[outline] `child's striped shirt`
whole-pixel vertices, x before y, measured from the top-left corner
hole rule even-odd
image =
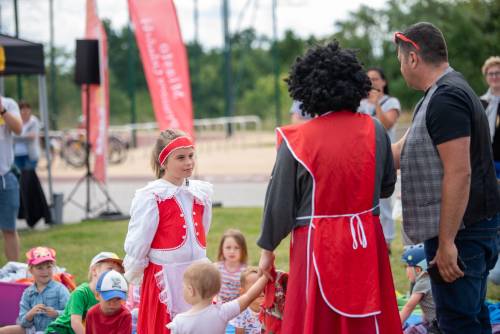
[[[217,300],[218,303],[225,303],[235,299],[240,296],[240,279],[241,273],[247,268],[246,264],[240,265],[239,269],[233,272],[227,270],[224,264],[224,260],[217,263],[217,267],[221,275],[221,289],[218,295]]]

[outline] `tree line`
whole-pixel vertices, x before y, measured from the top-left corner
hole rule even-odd
[[[474,90],[480,95],[487,89],[480,69],[485,59],[492,55],[500,55],[500,0],[388,0],[383,8],[377,9],[365,5],[350,13],[346,19],[332,24],[332,34],[327,36],[310,36],[304,39],[289,29],[275,44],[268,36],[260,35],[253,28],[231,33],[233,89],[236,115],[258,115],[271,126],[275,123],[273,50],[277,48],[280,76],[280,91],[282,119],[286,121],[291,102],[284,79],[296,57],[302,55],[308,47],[334,39],[338,39],[342,46],[357,50],[359,57],[366,67],[378,66],[384,69],[390,84],[391,94],[399,98],[405,110],[410,111],[422,94],[407,87],[400,73],[395,46],[392,40],[393,33],[419,21],[430,21],[442,30],[447,41],[451,66],[464,74]],[[104,21],[108,36],[108,46],[110,77],[110,124],[123,124],[132,121],[130,91],[134,92],[137,122],[154,121],[154,115],[135,39],[129,37],[128,28],[112,29],[109,21]],[[186,45],[188,52],[195,118],[219,117],[224,115],[223,48],[204,49],[200,44],[191,42]],[[73,82],[74,55],[63,49],[56,49],[56,79],[57,113],[51,111],[51,124],[60,128],[75,127],[81,114],[80,89]],[[37,107],[37,78],[23,77],[23,98]],[[16,97],[16,84],[14,78],[6,78],[6,95]],[[132,55],[131,73],[129,69],[129,55]]]

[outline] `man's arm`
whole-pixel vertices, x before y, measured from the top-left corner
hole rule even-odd
[[[3,117],[4,121],[11,131],[18,135],[20,135],[22,131],[22,122],[21,118],[15,115],[8,111],[1,116],[0,117]]]
[[[295,223],[296,209],[296,196],[297,162],[288,149],[285,143],[282,143],[278,150],[277,156],[271,179],[266,192],[262,226],[260,235],[257,241],[257,245],[262,249],[259,265],[259,270],[271,279],[270,272],[274,259],[274,255],[273,251],[279,244],[290,232],[293,228]]]
[[[392,152],[390,139],[386,131],[380,123],[381,126],[377,126],[377,146],[380,141],[380,147],[385,149],[380,150],[380,153],[383,158],[382,171],[382,179],[380,191],[380,198],[388,198],[393,194],[397,180],[397,173],[394,164]],[[379,154],[379,149],[377,149],[377,155]],[[377,156],[377,163],[379,159]]]
[[[431,262],[437,265],[441,275],[446,282],[451,282],[463,276],[464,274],[457,265],[458,252],[454,242],[457,233],[459,229],[468,203],[469,197],[471,175],[470,156],[470,137],[461,137],[437,145],[437,149],[439,153],[443,167],[443,171],[441,207],[439,227],[439,243],[436,255]]]
[[[297,162],[284,142],[283,142],[278,149],[275,165],[274,165],[271,178],[268,185],[265,197],[264,209],[260,236],[257,241],[257,245],[261,248],[266,250],[273,251],[286,236],[293,230],[296,220],[296,206],[297,200],[296,196],[297,190],[296,186],[297,174]]]
[[[402,149],[409,131],[409,129],[408,129],[402,138],[397,142],[391,145],[392,152],[393,156],[394,166],[396,170],[401,168],[400,167],[400,158]]]

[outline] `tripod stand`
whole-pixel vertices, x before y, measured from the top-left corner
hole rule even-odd
[[[85,220],[97,217],[111,219],[126,219],[127,217],[122,214],[117,204],[112,199],[104,185],[96,179],[91,170],[90,165],[90,95],[90,84],[85,84],[86,106],[86,119],[85,130],[86,134],[85,147],[85,158],[86,174],[79,179],[70,193],[68,198],[64,204],[71,203],[85,211]],[[98,186],[97,187],[105,197],[105,202],[93,207],[91,206],[90,189],[92,183]],[[73,199],[79,187],[85,182],[86,184],[86,201],[84,206]],[[97,211],[104,207],[107,209],[98,215],[92,217],[92,213]],[[110,211],[110,206],[113,206],[115,211]]]

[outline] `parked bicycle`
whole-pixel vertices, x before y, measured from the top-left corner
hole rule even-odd
[[[80,168],[85,166],[86,150],[86,137],[84,133],[68,133],[64,138],[60,153],[61,158],[68,164],[73,167]],[[129,147],[129,142],[114,134],[110,134],[108,138],[108,163],[112,165],[119,164],[126,160]]]

